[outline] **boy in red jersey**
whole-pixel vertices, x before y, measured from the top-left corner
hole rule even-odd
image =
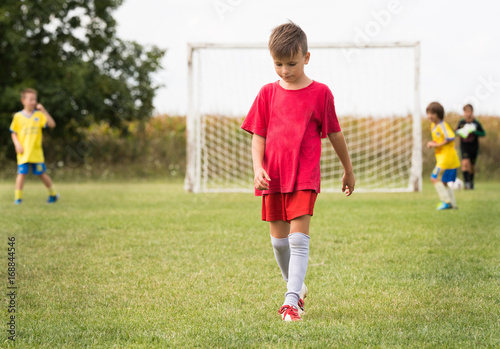
[[[294,321],[301,320],[299,310],[303,310],[307,289],[303,283],[307,269],[309,252],[309,226],[316,198],[320,190],[320,170],[321,138],[328,137],[344,168],[342,183],[342,190],[348,197],[353,193],[355,180],[347,146],[335,112],[333,96],[328,87],[307,77],[304,72],[304,67],[309,61],[310,55],[308,51],[306,35],[299,26],[291,22],[274,28],[269,41],[269,47],[274,63],[276,73],[280,76],[280,80],[262,87],[241,127],[253,135],[252,146],[255,192],[257,196],[263,195],[262,220],[270,222],[271,240],[275,256],[287,285],[284,303],[279,312],[285,321]]]

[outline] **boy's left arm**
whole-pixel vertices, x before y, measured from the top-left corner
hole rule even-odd
[[[347,197],[353,193],[355,184],[355,179],[351,162],[346,142],[342,132],[339,132],[329,133],[328,137],[342,164],[344,168],[344,174],[342,180],[342,192],[345,192]]]
[[[434,141],[429,141],[427,144],[427,148],[433,148],[440,147],[444,145],[455,141],[455,138],[452,138],[439,143],[437,143]]]
[[[57,125],[56,124],[54,120],[50,114],[47,111],[42,104],[38,103],[36,107],[36,109],[40,110],[45,116],[47,119],[47,126],[51,128],[53,128]]]
[[[477,120],[476,122],[477,127],[475,131],[475,133],[478,137],[482,137],[486,136],[486,133],[481,124]]]

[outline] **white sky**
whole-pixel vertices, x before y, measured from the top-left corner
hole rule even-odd
[[[465,0],[325,0],[125,0],[115,15],[118,25],[118,35],[123,39],[134,40],[142,44],[153,44],[168,50],[163,62],[163,70],[155,76],[156,81],[164,85],[158,92],[154,104],[157,112],[185,115],[187,103],[187,42],[246,43],[266,43],[271,29],[289,19],[300,25],[307,35],[310,44],[317,42],[354,42],[360,31],[368,34],[376,21],[376,15],[395,7],[390,19],[379,26],[380,30],[368,36],[371,42],[404,41],[421,41],[421,106],[423,112],[428,103],[435,100],[440,101],[447,111],[459,111],[465,102],[473,102],[477,114],[500,115],[500,1],[492,0],[469,1]],[[312,56],[310,65],[315,64]]]

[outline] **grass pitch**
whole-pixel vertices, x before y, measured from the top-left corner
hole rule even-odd
[[[0,227],[2,247],[0,278],[4,295],[1,321],[0,348],[13,347],[14,343],[7,339],[7,237],[16,238],[16,347],[21,348],[248,348],[295,347],[300,348],[355,347],[445,348],[500,347],[500,183],[479,183],[475,191],[457,193],[458,211],[436,212],[437,195],[429,184],[422,193],[388,194],[356,194],[346,199],[340,194],[320,194],[312,221],[310,262],[306,280],[310,292],[306,302],[306,315],[301,323],[283,323],[277,314],[286,290],[271,248],[267,224],[260,222],[260,200],[248,194],[220,194],[196,195],[184,193],[181,183],[58,184],[62,199],[55,205],[45,205],[46,192],[40,182],[27,182],[22,206],[13,206],[13,183],[0,183]]]

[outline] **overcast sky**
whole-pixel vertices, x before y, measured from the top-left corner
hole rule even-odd
[[[500,1],[490,0],[467,1],[463,0],[341,0],[312,0],[308,1],[290,0],[126,0],[115,14],[118,24],[118,33],[121,38],[136,41],[142,44],[153,44],[168,50],[163,62],[163,70],[155,76],[156,81],[164,85],[158,93],[154,103],[157,113],[185,114],[187,103],[187,42],[246,43],[266,43],[271,29],[289,19],[299,24],[306,33],[310,44],[317,42],[359,42],[367,39],[371,42],[421,41],[421,106],[423,111],[428,103],[435,100],[440,101],[448,111],[458,111],[465,102],[473,102],[478,114],[500,115]]]

